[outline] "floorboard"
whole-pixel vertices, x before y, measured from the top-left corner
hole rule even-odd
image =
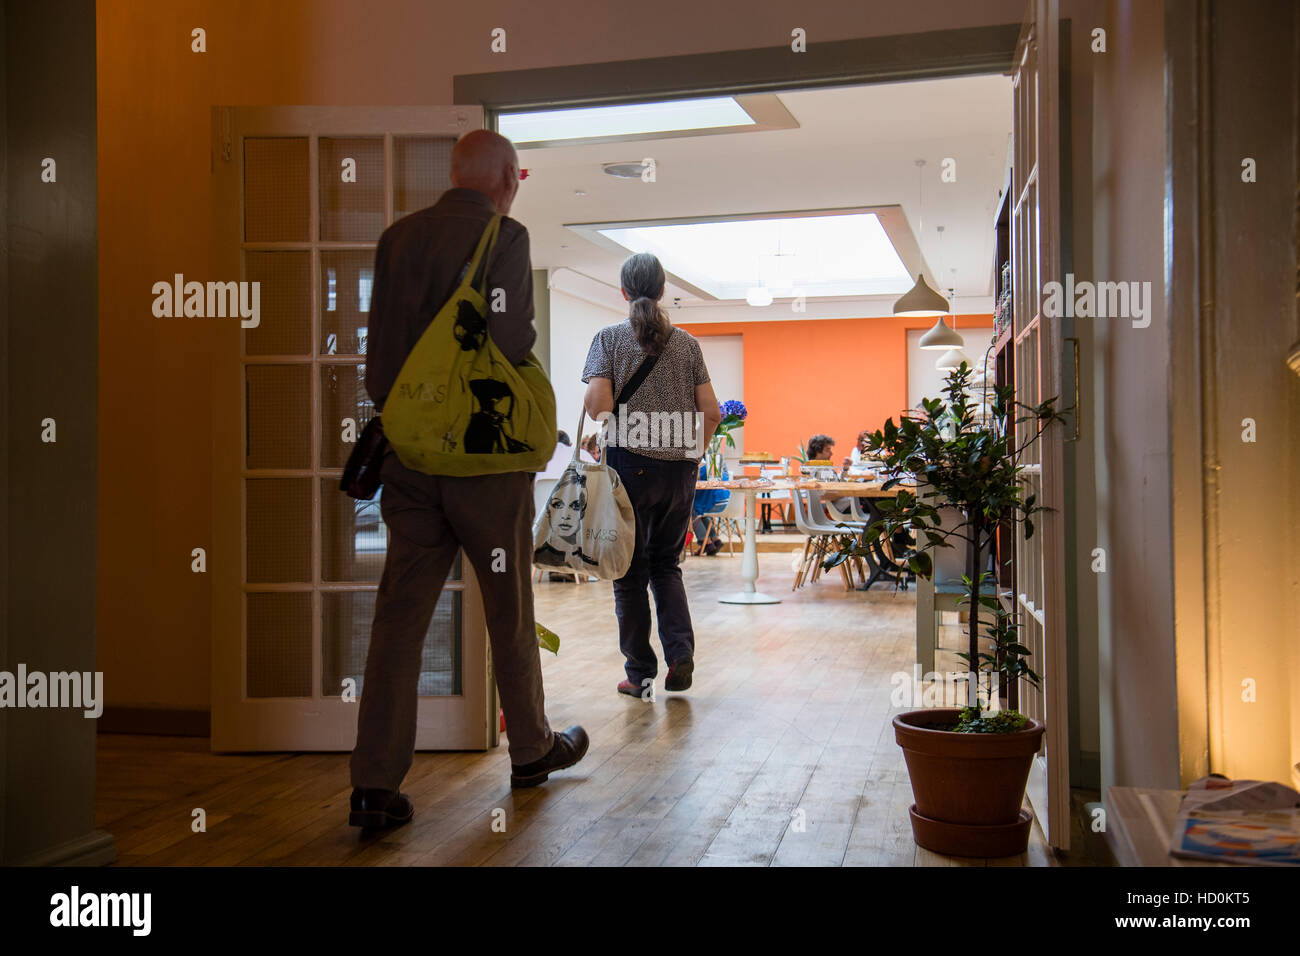
[[[99,736],[97,825],[114,835],[121,865],[854,866],[1046,866],[1072,862],[1050,851],[1036,822],[1027,853],[1001,861],[946,858],[915,846],[907,813],[912,797],[905,764],[892,734],[894,674],[911,674],[915,608],[913,592],[845,592],[836,574],[791,592],[792,574],[776,555],[763,555],[761,588],[782,598],[779,606],[720,605],[718,596],[739,589],[740,557],[689,558],[683,566],[697,641],[695,685],[684,694],[667,694],[659,677],[655,700],[646,703],[614,692],[622,673],[609,583],[537,582],[537,618],[561,636],[561,654],[542,656],[552,726],[583,723],[593,740],[585,761],[533,790],[511,791],[506,747],[485,753],[419,753],[403,786],[418,808],[411,825],[374,836],[347,827],[348,754],[211,754],[203,738]],[[195,809],[204,811],[206,830],[194,831]]]

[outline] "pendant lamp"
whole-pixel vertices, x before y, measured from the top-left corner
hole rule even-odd
[[[942,316],[948,312],[948,302],[943,296],[928,285],[922,273],[918,273],[916,282],[912,289],[894,303],[893,314],[903,316]],[[941,346],[926,346],[923,338],[922,347],[952,347],[947,343]],[[935,327],[937,329],[944,324],[941,317]],[[957,345],[963,344],[958,337]]]
[[[906,316],[940,316],[935,326],[921,339],[920,347],[928,349],[945,349],[961,346],[962,342],[943,322],[942,316],[949,311],[949,302],[925,281],[924,273],[918,273],[916,282],[912,289],[894,303],[892,314]],[[918,169],[918,233],[922,232],[923,220],[922,170],[925,164],[925,159],[919,159],[915,161]],[[938,228],[941,244],[943,227]]]
[[[964,362],[970,367],[972,363],[968,356],[958,347],[954,347],[942,355],[936,363],[936,369],[943,371],[948,371],[956,369]]]

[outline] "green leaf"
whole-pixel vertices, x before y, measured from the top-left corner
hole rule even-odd
[[[540,623],[535,622],[535,626],[538,639],[539,648],[540,647],[558,655],[560,643],[560,638],[552,631]]]

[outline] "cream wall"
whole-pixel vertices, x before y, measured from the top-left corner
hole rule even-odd
[[[558,426],[577,440],[574,432],[586,387],[580,379],[592,339],[601,328],[620,322],[625,318],[623,314],[555,289],[551,293],[551,337],[550,344],[552,367],[551,378],[557,401]],[[597,427],[589,418],[584,421],[584,434],[595,432]]]
[[[918,329],[907,331],[907,372],[909,408],[920,408],[921,398],[941,398],[946,381],[947,373],[936,368],[935,364],[945,353],[940,351],[921,349],[918,343],[928,330]],[[958,333],[963,341],[962,351],[967,355],[973,368],[978,368],[991,344],[993,331],[992,327],[971,329],[963,328]],[[988,364],[991,384],[994,363],[991,355]]]

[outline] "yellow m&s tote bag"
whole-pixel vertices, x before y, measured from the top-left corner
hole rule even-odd
[[[518,367],[510,362],[491,339],[487,324],[488,311],[486,265],[499,232],[501,216],[497,214],[486,227],[460,285],[434,317],[406,359],[382,409],[383,430],[402,464],[413,470],[432,475],[471,476],[517,471],[534,472],[546,469],[558,441],[554,392],[537,358],[531,352]],[[482,265],[483,276],[476,288],[474,280]]]

